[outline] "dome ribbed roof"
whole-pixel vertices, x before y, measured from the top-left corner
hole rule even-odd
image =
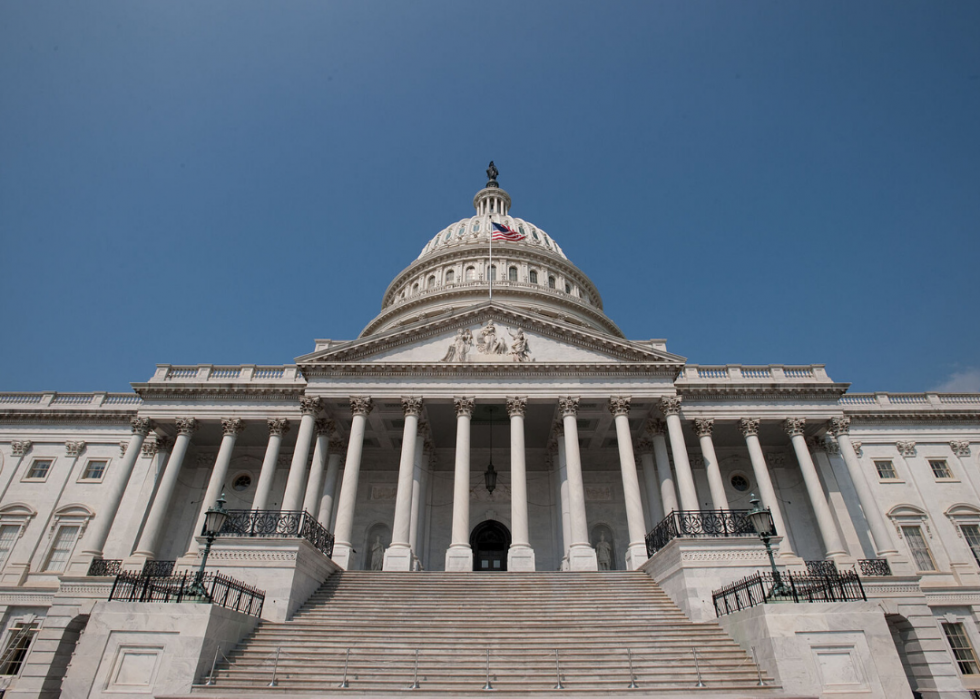
[[[498,243],[502,248],[510,248],[514,246],[525,246],[554,253],[563,259],[567,259],[560,247],[547,233],[525,220],[508,215],[486,214],[463,219],[443,229],[424,247],[418,258],[421,259],[435,252],[462,245],[489,244],[491,222],[501,223],[525,236],[523,241],[502,241]]]

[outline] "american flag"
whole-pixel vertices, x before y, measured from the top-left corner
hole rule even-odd
[[[492,225],[492,234],[491,239],[494,241],[518,241],[523,240],[527,237],[525,235],[505,225],[493,222]]]

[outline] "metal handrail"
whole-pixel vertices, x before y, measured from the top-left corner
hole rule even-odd
[[[756,537],[757,533],[748,516],[749,510],[673,510],[646,536],[647,556],[652,556],[674,538],[699,537],[738,537],[747,536]],[[770,523],[771,531],[776,532],[770,513]]]
[[[327,556],[332,556],[334,544],[334,536],[317,521],[315,517],[305,510],[228,510],[228,518],[217,537],[269,537],[288,538],[292,537],[305,539]]]
[[[744,578],[713,592],[713,602],[717,617],[775,601],[803,603],[857,601],[867,599],[859,575],[853,571],[844,571],[833,575],[816,575],[787,572],[780,573],[777,579],[771,572],[759,573]]]

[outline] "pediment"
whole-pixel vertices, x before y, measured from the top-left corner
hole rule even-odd
[[[379,335],[373,335],[297,358],[297,364],[372,363],[380,364],[473,365],[499,364],[522,365],[652,363],[679,366],[684,363],[684,358],[657,349],[565,323],[531,316],[506,305],[488,302],[457,313],[418,323]]]

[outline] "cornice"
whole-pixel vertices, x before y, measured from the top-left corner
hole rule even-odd
[[[733,402],[741,400],[751,400],[756,401],[762,398],[777,400],[785,400],[789,398],[816,400],[836,399],[846,391],[847,384],[804,384],[796,383],[776,384],[768,383],[755,386],[741,384],[731,385],[685,386],[681,384],[675,384],[678,395],[684,397],[686,402],[701,402],[718,401]]]
[[[194,384],[173,384],[131,383],[136,392],[144,401],[155,400],[194,400],[199,401],[220,399],[225,400],[252,401],[281,401],[294,399],[305,394],[306,384],[286,386],[281,385],[232,385],[226,386],[200,383]]]
[[[868,424],[883,424],[914,421],[927,422],[938,424],[945,424],[980,423],[980,410],[974,411],[937,411],[926,409],[921,411],[881,412],[864,411],[856,412],[844,409],[844,414],[851,419],[853,423]]]
[[[69,410],[0,410],[0,424],[9,424],[29,422],[61,422],[99,424],[124,425],[129,426],[131,419],[137,415],[137,408],[129,411],[91,411]]]
[[[674,378],[682,365],[662,363],[611,363],[607,364],[585,363],[503,363],[481,364],[429,363],[361,363],[333,362],[332,363],[312,364],[303,368],[304,376],[326,378],[373,376],[403,376],[418,377],[441,376],[474,377],[538,376],[561,377],[597,377],[620,376],[626,374]]]

